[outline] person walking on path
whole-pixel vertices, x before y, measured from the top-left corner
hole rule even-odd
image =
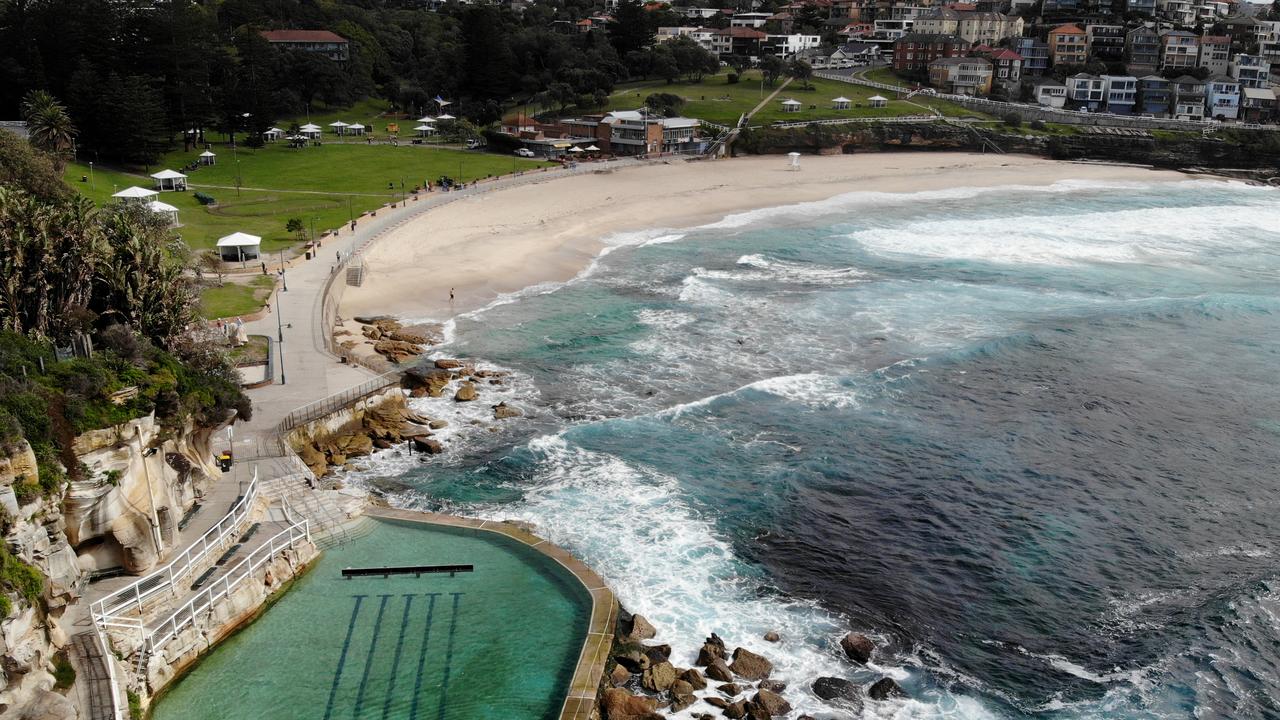
[[[449,293],[450,303],[454,302],[455,296],[454,292],[454,288],[451,288]]]

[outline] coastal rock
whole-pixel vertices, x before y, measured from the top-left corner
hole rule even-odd
[[[430,368],[415,367],[407,370],[402,379],[402,387],[408,389],[414,397],[422,397],[428,395],[432,397],[441,397],[445,388],[451,380],[447,371]]]
[[[659,663],[669,660],[672,650],[670,645],[666,644],[658,644],[660,645],[645,646],[643,650],[644,654],[648,656],[653,663]]]
[[[733,697],[742,693],[742,687],[735,683],[726,683],[721,685],[717,686],[716,690],[724,694],[729,697]]]
[[[768,690],[761,690],[751,699],[751,704],[762,708],[768,716],[784,715],[791,712],[792,708],[788,702],[778,694]]]
[[[392,316],[386,315],[364,315],[360,316],[356,316],[352,318],[355,322],[365,325],[373,325],[380,321],[392,319]]]
[[[656,630],[643,615],[636,614],[632,616],[631,627],[629,634],[630,637],[636,640],[647,640],[656,637]]]
[[[757,683],[757,688],[764,690],[768,690],[775,693],[781,693],[786,689],[787,685],[785,682],[767,679]]]
[[[474,384],[470,382],[464,382],[455,393],[454,400],[457,402],[465,402],[474,401],[477,397],[476,389]]]
[[[780,641],[780,636],[776,631],[772,631],[772,630],[765,633],[763,637],[764,641],[775,643]]]
[[[613,686],[620,687],[630,681],[632,674],[622,665],[618,663],[610,674],[610,681]]]
[[[444,428],[448,426],[448,422],[446,420],[438,419],[433,419],[428,423],[428,427],[433,430],[438,430]]]
[[[425,334],[405,329],[401,329],[388,333],[387,337],[392,340],[411,343],[415,345],[426,345],[431,344],[432,338]]]
[[[723,647],[709,642],[703,644],[700,650],[695,664],[704,667],[709,666],[714,660],[719,659],[723,660],[725,656]]]
[[[768,677],[773,669],[772,663],[765,658],[742,647],[738,647],[733,654],[733,661],[729,668],[733,673],[751,680],[760,680]]]
[[[436,439],[425,436],[417,436],[412,439],[414,448],[416,452],[434,455],[444,453],[444,446]]]
[[[601,705],[604,720],[659,720],[663,717],[656,712],[657,708],[657,701],[651,698],[636,696],[625,690],[618,688],[609,688],[604,691],[601,700]]]
[[[847,679],[835,677],[819,677],[811,686],[815,695],[824,700],[861,710],[862,704],[862,690],[857,684]]]
[[[875,649],[874,643],[864,635],[858,633],[848,632],[840,641],[840,645],[848,658],[860,664],[866,664],[871,658]]]
[[[462,361],[455,359],[451,359],[441,358],[434,361],[435,367],[439,369],[451,370],[460,368],[464,365]]]
[[[691,685],[694,690],[701,690],[706,688],[707,684],[701,673],[695,668],[690,668],[682,672],[679,677],[683,680]]]
[[[730,701],[716,696],[709,696],[703,699],[709,704],[720,709],[725,709],[730,705]]]
[[[377,328],[385,334],[391,333],[399,330],[403,327],[401,323],[393,318],[389,317],[381,317],[376,319],[370,324]]]
[[[632,673],[638,673],[648,669],[651,664],[649,658],[637,650],[616,654],[614,659]]]
[[[682,711],[694,704],[697,700],[696,696],[689,694],[675,694],[673,691],[673,696],[669,707],[671,711],[677,713]]]
[[[412,359],[421,354],[422,350],[419,346],[412,343],[402,341],[383,339],[375,342],[373,350],[394,363],[400,364]]]
[[[708,679],[724,682],[732,682],[734,678],[729,666],[721,658],[714,658],[712,662],[706,666],[706,675]]]
[[[382,331],[376,327],[366,325],[361,328],[362,334],[367,338],[371,340],[377,341],[382,339]]]
[[[676,680],[677,675],[673,666],[669,662],[663,661],[652,665],[643,672],[641,684],[646,689],[657,692],[666,691]]]
[[[887,677],[883,677],[868,688],[867,694],[874,700],[881,701],[893,697],[908,697],[907,693],[891,678]]]
[[[497,405],[493,406],[495,419],[503,419],[521,416],[521,411],[502,402]]]
[[[746,716],[746,700],[740,700],[729,704],[723,710],[723,716],[736,720]]]
[[[693,694],[694,688],[688,682],[681,679],[676,679],[671,685],[669,689],[673,697],[685,696]]]
[[[307,443],[299,448],[298,453],[299,457],[306,466],[317,476],[322,476],[328,472],[328,464],[324,453],[313,444]]]

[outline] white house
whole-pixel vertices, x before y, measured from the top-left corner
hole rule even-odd
[[[1034,84],[1035,99],[1038,104],[1053,108],[1064,108],[1067,97],[1067,86],[1054,80],[1045,80]]]
[[[1072,103],[1091,110],[1099,110],[1105,99],[1104,81],[1100,77],[1084,73],[1080,73],[1066,78],[1066,85],[1068,93],[1068,98]]]
[[[1100,79],[1103,81],[1104,92],[1107,112],[1118,114],[1132,114],[1134,106],[1137,101],[1138,78],[1131,76],[1102,75]]]
[[[765,40],[766,51],[784,59],[789,58],[802,51],[819,47],[821,43],[821,35],[792,34],[784,35],[768,34]]]
[[[1217,119],[1236,120],[1239,116],[1241,97],[1241,87],[1239,82],[1229,77],[1223,76],[1216,76],[1207,81],[1206,98],[1207,112],[1209,117]]]

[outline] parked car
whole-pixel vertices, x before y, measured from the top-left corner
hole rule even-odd
[[[521,157],[527,158],[531,158],[535,157],[535,153],[527,148],[520,148],[515,151],[515,154]]]
[[[484,141],[477,139],[473,138],[466,141],[466,149],[479,149],[485,146]]]

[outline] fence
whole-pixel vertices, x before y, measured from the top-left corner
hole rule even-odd
[[[159,623],[146,637],[143,648],[147,654],[153,654],[161,649],[183,629],[196,623],[199,617],[212,609],[215,603],[228,596],[237,587],[273,558],[277,552],[293,547],[298,541],[310,538],[308,521],[304,519],[294,524],[272,537],[229,571],[211,587],[202,591]]]
[[[93,635],[98,651],[101,655],[101,661],[105,668],[110,689],[111,715],[112,720],[125,720],[128,710],[121,698],[115,664],[115,659],[103,629],[95,624]]]
[[[300,407],[289,413],[278,425],[278,432],[282,435],[303,424],[327,416],[342,408],[376,393],[386,388],[399,383],[402,373],[398,370],[387,373],[348,389]]]
[[[939,99],[962,105],[971,109],[999,116],[1016,113],[1026,120],[1038,120],[1065,124],[1198,131],[1220,127],[1245,127],[1252,129],[1275,131],[1280,130],[1280,126],[1267,126],[1248,124],[1226,124],[1211,120],[1200,121],[1154,118],[1104,113],[1086,113],[1061,110],[1039,105],[1006,102],[971,96],[931,92],[923,97]],[[850,83],[897,93],[912,93],[913,89],[868,80],[839,73],[815,72],[816,77]]]
[[[192,574],[205,558],[223,549],[242,533],[242,524],[247,518],[258,495],[258,477],[256,468],[248,489],[227,514],[178,557],[163,568],[91,604],[90,611],[95,624],[100,628],[111,626],[137,628],[141,622],[127,615],[134,613],[142,614],[145,600],[176,586],[177,582]]]

